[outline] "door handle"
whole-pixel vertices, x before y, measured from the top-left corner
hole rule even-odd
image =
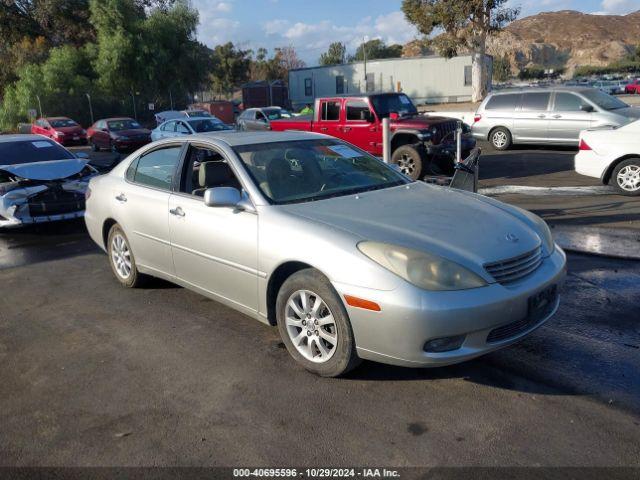
[[[123,192],[115,197],[116,200],[122,203],[123,203],[127,202],[127,198],[125,194]]]
[[[328,129],[328,127],[320,127],[320,131],[327,131]]]
[[[351,127],[343,127],[343,131],[346,132],[347,132],[351,131]]]
[[[556,114],[557,115],[553,115],[553,118],[557,119],[562,118],[562,115]]]
[[[175,216],[184,217],[185,215],[185,214],[181,207],[178,206],[178,207],[169,210],[170,213]]]
[[[547,115],[542,114],[541,114],[536,117],[542,119],[547,117],[545,116]]]
[[[376,132],[377,130],[377,128],[375,127],[370,127],[369,130],[371,132]]]

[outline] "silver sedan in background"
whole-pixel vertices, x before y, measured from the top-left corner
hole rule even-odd
[[[164,278],[223,303],[266,324],[276,325],[291,356],[307,369],[323,376],[340,376],[365,359],[412,367],[437,366],[457,363],[506,346],[526,336],[554,314],[559,305],[559,288],[565,274],[565,255],[555,243],[545,222],[531,213],[482,196],[413,181],[362,150],[332,137],[304,132],[224,132],[164,140],[144,147],[131,155],[110,172],[90,182],[85,220],[91,237],[106,253],[116,279],[125,287],[137,287],[150,276]]]
[[[186,135],[192,135],[198,133],[202,133],[222,131],[233,130],[234,127],[226,124],[217,118],[210,116],[206,117],[199,117],[171,119],[162,123],[158,127],[151,131],[151,138],[153,142],[164,138],[171,138]]]

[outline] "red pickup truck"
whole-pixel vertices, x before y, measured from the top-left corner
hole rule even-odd
[[[316,99],[313,116],[303,116],[287,119],[272,121],[270,126],[273,131],[298,130],[311,131],[330,135],[344,140],[376,156],[382,156],[383,147],[382,136],[382,118],[390,117],[392,162],[397,164],[403,172],[414,179],[419,179],[426,175],[452,174],[455,160],[455,132],[457,128],[457,119],[442,117],[430,117],[419,114],[415,106],[407,95],[400,93],[383,93],[366,95],[329,97]],[[462,142],[463,159],[475,146],[475,141],[466,127]]]

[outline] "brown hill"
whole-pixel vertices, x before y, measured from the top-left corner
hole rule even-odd
[[[510,58],[513,72],[532,65],[540,65],[546,68],[566,68],[569,74],[579,65],[606,65],[613,61],[618,60],[635,49],[640,42],[640,11],[625,15],[600,15],[586,14],[575,11],[566,10],[555,12],[546,12],[516,20],[496,37],[489,41],[489,52],[494,55],[506,55]]]

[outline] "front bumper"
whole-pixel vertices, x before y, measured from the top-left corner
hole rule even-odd
[[[28,216],[24,216],[19,218],[11,216],[5,217],[1,215],[0,222],[0,229],[9,228],[15,228],[28,225],[46,223],[84,218],[84,210],[80,211],[62,214],[43,216],[32,217]]]
[[[514,284],[506,286],[495,283],[482,288],[461,291],[431,292],[420,289],[406,282],[393,291],[381,291],[333,283],[340,296],[351,295],[373,301],[381,306],[381,312],[375,312],[345,305],[352,324],[358,355],[362,358],[389,364],[412,367],[431,367],[448,365],[465,361],[511,344],[523,338],[541,325],[556,312],[559,302],[559,296],[545,316],[515,334],[500,341],[488,342],[487,337],[494,329],[527,319],[529,298],[554,285],[560,286],[566,274],[566,257],[560,248],[556,247],[554,253],[545,259],[537,270]],[[466,335],[461,347],[455,350],[441,353],[431,353],[424,350],[425,343],[430,340],[459,335]]]
[[[135,150],[151,142],[151,137],[143,140],[118,140],[114,141],[116,149],[124,151]]]

